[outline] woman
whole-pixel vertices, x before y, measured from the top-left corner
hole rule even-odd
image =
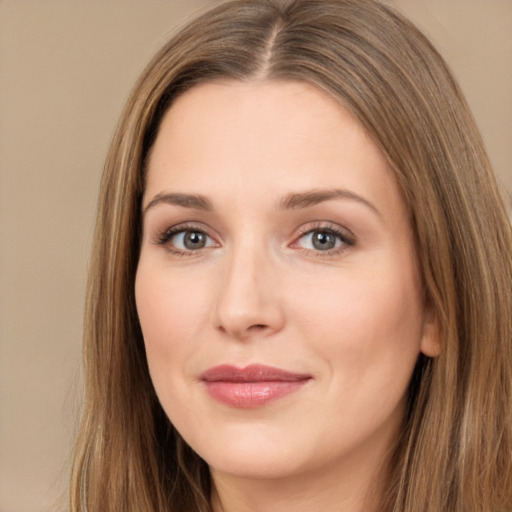
[[[86,404],[76,450],[71,493],[72,510],[230,511],[234,510],[469,511],[512,510],[511,368],[512,320],[512,247],[510,227],[478,132],[460,91],[439,55],[418,31],[398,14],[374,0],[239,1],[223,4],[189,25],[160,51],[141,77],[124,111],[106,163],[89,282],[85,336]]]

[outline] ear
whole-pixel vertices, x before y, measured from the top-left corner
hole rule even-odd
[[[439,356],[442,350],[441,344],[439,324],[436,315],[431,307],[427,307],[425,313],[425,318],[423,328],[422,338],[420,346],[420,350],[425,356],[433,358]]]

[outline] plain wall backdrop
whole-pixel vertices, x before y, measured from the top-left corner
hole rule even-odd
[[[104,159],[118,117],[131,88],[146,63],[177,28],[212,0],[120,0],[80,2],[69,0],[0,0],[0,512],[46,512],[67,483],[67,461],[80,401],[80,361],[82,318],[88,256],[94,222],[96,198]],[[458,77],[481,130],[508,202],[512,186],[512,0],[396,0],[391,2],[416,22],[436,44]]]

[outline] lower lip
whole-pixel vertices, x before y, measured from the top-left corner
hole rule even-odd
[[[225,381],[205,382],[208,393],[215,399],[221,402],[237,408],[256,408],[295,392],[301,389],[309,379],[294,381],[269,381],[247,382],[237,382]]]

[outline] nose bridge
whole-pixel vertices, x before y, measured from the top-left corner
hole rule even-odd
[[[226,261],[217,299],[214,322],[218,328],[236,338],[245,338],[257,333],[269,333],[279,329],[282,325],[283,320],[281,307],[276,286],[276,270],[270,254],[262,241],[258,242],[254,237],[248,237],[233,246]]]

